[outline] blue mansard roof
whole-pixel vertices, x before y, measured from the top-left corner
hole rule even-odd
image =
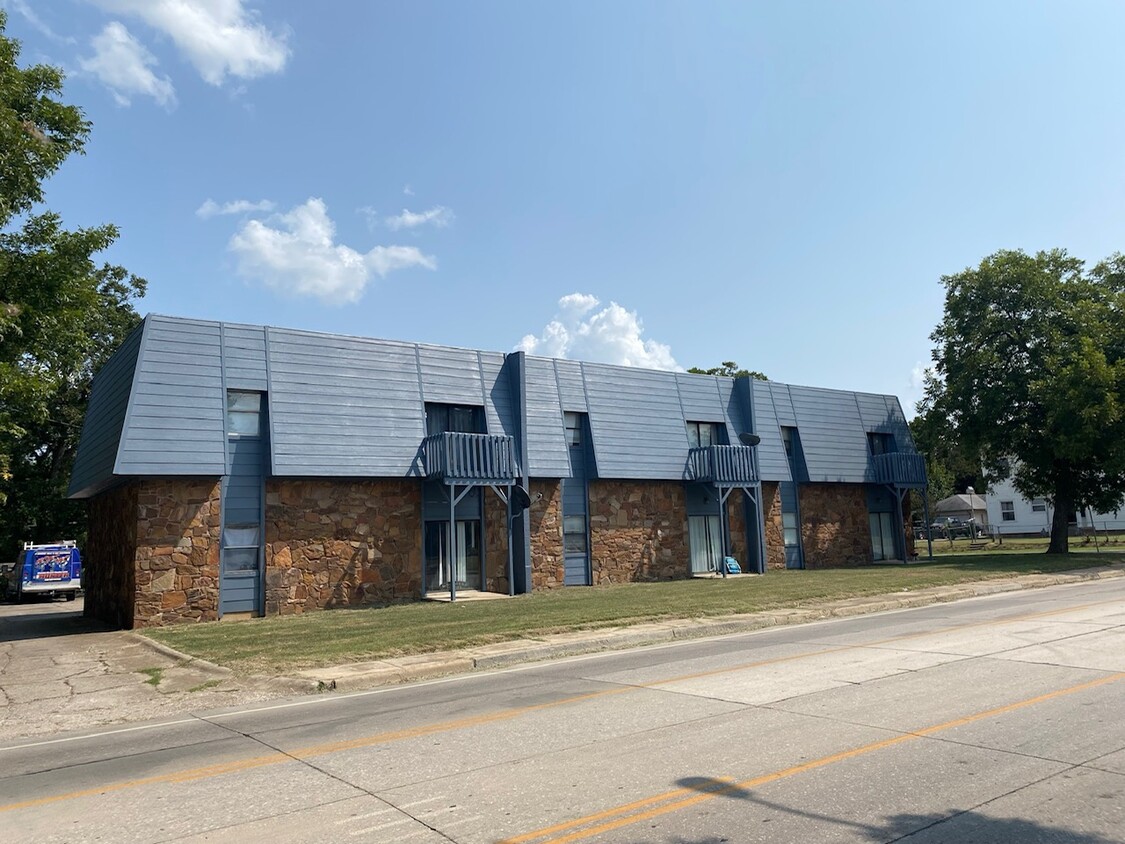
[[[89,497],[125,478],[143,476],[217,476],[225,473],[225,391],[263,391],[267,396],[271,474],[283,477],[400,477],[417,475],[419,446],[425,434],[425,405],[430,402],[483,406],[487,432],[525,439],[527,471],[530,477],[566,477],[570,473],[562,414],[570,411],[588,414],[598,478],[683,479],[688,444],[685,421],[712,422],[725,427],[731,444],[745,430],[758,433],[761,478],[768,481],[790,480],[780,427],[798,428],[809,481],[872,481],[867,432],[892,433],[900,450],[912,452],[914,447],[897,397],[645,369],[292,330],[149,315],[96,376],[70,485],[70,497]]]

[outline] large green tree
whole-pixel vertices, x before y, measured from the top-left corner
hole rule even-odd
[[[119,233],[113,225],[66,231],[59,215],[42,209],[44,183],[73,153],[81,153],[91,129],[80,108],[61,102],[63,75],[59,69],[42,65],[19,68],[19,42],[5,35],[6,15],[0,10],[0,506],[0,558],[11,558],[18,540],[29,537],[33,524],[37,539],[81,535],[83,516],[81,507],[63,500],[94,373],[140,319],[130,301],[144,292],[145,282],[118,266],[97,262],[94,256],[111,245]]]
[[[999,251],[978,265],[942,279],[946,289],[944,317],[932,335],[936,373],[920,409],[924,414],[946,420],[949,437],[957,439],[968,454],[979,454],[987,473],[998,478],[1010,470],[1014,484],[1024,496],[1048,498],[1054,508],[1049,554],[1068,551],[1068,514],[1087,507],[1105,511],[1116,509],[1125,499],[1125,256],[1115,255],[1090,269],[1061,249],[1029,255],[1021,251]]]

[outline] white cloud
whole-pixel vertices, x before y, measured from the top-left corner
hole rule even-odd
[[[208,83],[218,86],[229,76],[245,80],[283,71],[290,55],[286,32],[274,32],[260,22],[257,11],[245,9],[242,0],[90,0],[105,10],[137,17],[156,30],[169,37]]]
[[[569,358],[648,368],[680,371],[684,369],[675,360],[668,345],[643,337],[643,326],[637,312],[627,310],[615,302],[599,310],[600,302],[594,295],[575,292],[558,300],[558,313],[539,335],[527,334],[517,346],[518,350],[553,357]]]
[[[437,227],[446,227],[452,220],[454,215],[449,209],[442,206],[436,206],[423,212],[413,212],[405,209],[399,214],[385,219],[386,226],[393,230],[408,229],[427,224],[431,224]]]
[[[124,25],[112,20],[92,41],[95,55],[79,60],[82,69],[97,76],[111,91],[119,104],[125,106],[130,105],[130,97],[139,95],[152,97],[157,103],[168,108],[175,107],[176,100],[173,85],[167,76],[158,77],[151,68],[157,65],[157,61],[148,50],[133,37]]]
[[[403,194],[409,196],[413,196],[414,192],[411,186],[408,184],[403,187]]]
[[[31,8],[24,0],[10,0],[12,8],[24,18],[30,25],[52,41],[67,44],[76,44],[77,40],[72,37],[59,35],[41,18]]]
[[[921,361],[917,361],[911,371],[910,380],[910,386],[913,390],[920,391],[924,387],[926,375],[929,369],[927,365]]]
[[[220,204],[209,198],[200,205],[195,214],[204,220],[219,215],[226,215],[239,214],[258,211],[263,212],[269,212],[274,210],[276,204],[266,199],[256,202],[241,199]]]
[[[239,273],[246,278],[258,281],[282,293],[315,297],[328,304],[344,304],[359,301],[373,275],[383,277],[396,270],[417,267],[436,269],[436,260],[409,246],[377,246],[363,254],[335,241],[335,225],[329,217],[323,199],[311,198],[303,204],[270,220],[276,227],[257,220],[246,221],[230,240],[229,248],[237,256]]]

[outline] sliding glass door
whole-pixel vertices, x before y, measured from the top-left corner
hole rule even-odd
[[[449,538],[449,521],[426,521],[424,542],[426,582],[427,591],[448,589],[452,577],[457,588],[481,589],[482,553],[481,526],[479,520],[457,520],[455,533],[456,541],[455,554],[451,553]]]

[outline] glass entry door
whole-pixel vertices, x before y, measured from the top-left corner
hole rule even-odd
[[[897,559],[894,513],[869,513],[869,519],[872,542],[872,552],[874,561],[892,560]]]
[[[702,574],[721,571],[722,546],[719,516],[692,516],[688,517],[691,574]]]
[[[457,520],[456,525],[456,545],[451,554],[449,539],[449,522],[427,521],[425,525],[424,547],[425,555],[426,589],[431,592],[449,588],[451,577],[457,588],[480,589],[482,585],[481,575],[482,564],[481,524],[476,520]]]

